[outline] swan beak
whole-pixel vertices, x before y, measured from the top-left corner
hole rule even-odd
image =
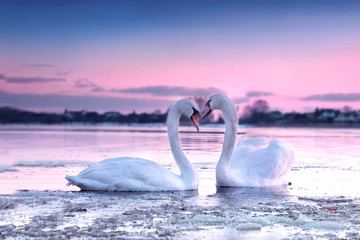
[[[197,113],[196,115],[192,115],[191,118],[191,119],[197,130],[198,132],[199,130],[199,116]]]
[[[212,110],[210,107],[210,106],[207,105],[206,107],[204,116],[201,118],[204,119],[209,115],[211,114]]]

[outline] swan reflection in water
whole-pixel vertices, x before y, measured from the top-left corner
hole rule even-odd
[[[216,189],[216,193],[219,194],[225,194],[229,193],[234,194],[252,194],[271,195],[289,195],[289,190],[288,185],[284,185],[280,186],[262,187],[217,187]]]

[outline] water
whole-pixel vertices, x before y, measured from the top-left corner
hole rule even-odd
[[[196,132],[193,127],[181,127],[180,139],[185,153],[199,172],[200,182],[198,191],[188,192],[144,193],[84,193],[74,186],[66,186],[65,175],[75,175],[88,166],[107,158],[126,156],[146,158],[157,162],[172,171],[179,173],[170,151],[165,126],[26,126],[9,125],[0,127],[0,237],[21,238],[43,238],[68,236],[76,239],[98,237],[150,238],[191,239],[215,238],[222,239],[281,239],[286,238],[319,239],[360,239],[360,180],[360,129],[270,128],[239,128],[238,138],[262,136],[281,139],[292,145],[295,153],[295,163],[289,175],[291,186],[268,188],[215,189],[215,167],[220,154],[224,131],[223,126],[211,127],[201,127],[200,132]]]
[[[167,167],[172,171],[179,173],[170,151],[165,126],[153,126],[149,127],[139,126],[0,126],[0,181],[5,184],[0,185],[0,194],[12,193],[18,190],[52,190],[75,191],[77,187],[67,187],[64,176],[76,174],[86,167],[107,158],[126,156],[145,158],[155,161]],[[295,163],[288,180],[294,184],[289,189],[289,194],[299,196],[359,196],[360,186],[359,180],[360,166],[360,129],[333,129],[297,128],[239,128],[238,137],[247,136],[247,137],[264,136],[282,139],[291,144],[295,152]],[[199,194],[206,195],[216,192],[215,183],[215,167],[221,150],[224,128],[220,127],[202,127],[200,132],[195,132],[193,127],[182,127],[180,137],[184,151],[199,172],[200,178]]]

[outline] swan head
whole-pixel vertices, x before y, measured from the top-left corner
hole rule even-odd
[[[215,94],[210,97],[206,103],[205,108],[205,113],[202,119],[204,119],[211,114],[213,110],[222,109],[224,105],[224,103],[231,101],[229,98],[222,94]]]
[[[197,130],[198,132],[199,130],[199,118],[200,112],[199,108],[195,102],[190,99],[186,98],[187,99],[182,99],[178,101],[178,105],[180,113],[190,118]]]

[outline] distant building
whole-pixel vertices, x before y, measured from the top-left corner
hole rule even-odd
[[[320,109],[314,114],[317,115],[318,120],[324,122],[324,121],[328,122],[332,122],[340,113],[340,111],[339,110],[331,109]]]
[[[348,113],[340,113],[334,120],[335,122],[342,123],[352,123],[359,122],[360,118],[360,116],[355,112],[352,112]]]

